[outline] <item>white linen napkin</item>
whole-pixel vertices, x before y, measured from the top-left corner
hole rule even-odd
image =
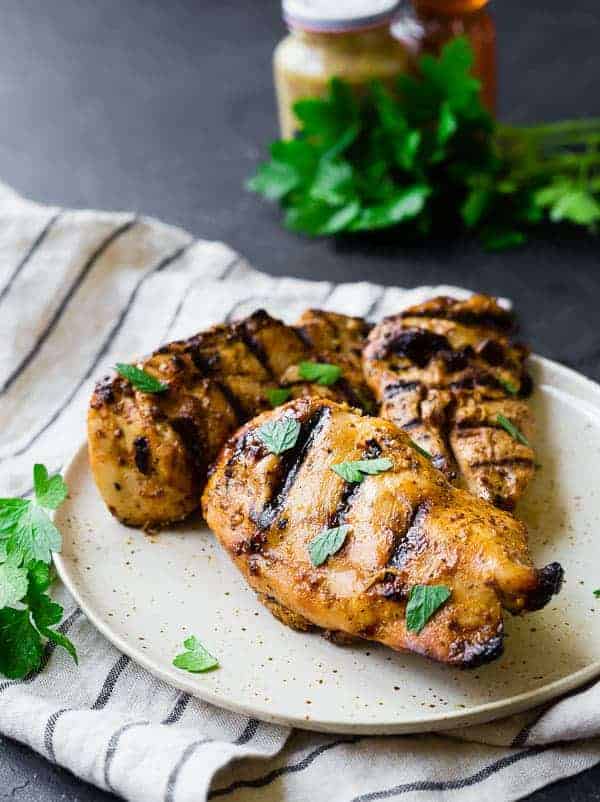
[[[387,799],[514,800],[554,780],[580,772],[600,761],[600,685],[594,685],[540,710],[486,725],[440,735],[392,737],[334,736],[297,731],[220,710],[160,682],[116,650],[88,622],[63,587],[54,592],[66,610],[61,629],[75,641],[81,659],[78,669],[62,651],[46,645],[42,670],[22,681],[0,681],[0,733],[22,742],[86,780],[135,802],[192,802],[219,797],[230,802],[285,800],[292,802],[362,802]],[[465,296],[466,290],[450,287],[384,288],[368,283],[339,284],[270,277],[251,268],[243,258],[221,243],[195,240],[182,230],[135,215],[47,208],[24,200],[7,188],[0,187],[0,496],[12,496],[30,493],[32,463],[42,462],[56,472],[84,434],[85,409],[94,381],[110,365],[153,350],[161,341],[186,336],[223,319],[244,315],[260,307],[291,322],[308,305],[377,319],[437,293]]]

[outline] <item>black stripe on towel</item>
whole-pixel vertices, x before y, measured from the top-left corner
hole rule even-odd
[[[9,278],[6,284],[0,293],[0,303],[8,293],[17,277],[21,271],[29,262],[45,239],[51,229],[62,214],[62,209],[48,220],[42,230],[38,235],[20,261],[16,266]]]
[[[58,409],[54,412],[50,418],[21,448],[9,455],[0,458],[0,462],[22,455],[49,429],[69,406],[84,383],[89,379],[99,363],[109,350],[122,327],[142,285],[152,275],[163,270],[179,259],[183,254],[195,242],[192,241],[161,260],[156,266],[142,276],[133,289],[127,302],[99,350],[92,360],[85,373]]]
[[[51,761],[56,762],[56,758],[53,741],[55,731],[57,722],[60,717],[67,712],[69,712],[69,709],[59,709],[52,714],[47,720],[44,731],[44,745],[48,756]]]
[[[214,790],[209,793],[208,798],[211,799],[220,796],[227,795],[241,788],[261,788],[266,786],[278,778],[287,774],[296,773],[301,772],[309,766],[321,755],[340,745],[353,744],[361,740],[361,736],[355,736],[323,744],[308,754],[298,763],[286,765],[273,770],[264,776],[251,780],[240,780],[235,782],[224,788]]]
[[[48,338],[60,320],[65,310],[96,262],[116,239],[134,226],[138,220],[134,218],[114,229],[108,237],[104,239],[87,260],[49,321],[37,338],[34,344],[7,378],[0,389],[0,394],[7,391],[32,361],[41,347]]]
[[[374,802],[412,792],[425,792],[455,790],[475,785],[487,779],[502,770],[529,757],[533,757],[556,746],[553,743],[545,746],[526,750],[504,757],[485,767],[473,774],[466,777],[451,781],[417,781],[403,784],[384,790],[363,794],[353,798],[350,802]]]
[[[125,655],[121,655],[109,672],[104,682],[101,690],[96,700],[90,709],[95,710],[99,710],[104,708],[108,702],[121,675],[130,662],[130,658]]]
[[[110,771],[119,741],[123,734],[132,728],[144,726],[148,726],[150,722],[146,720],[130,722],[122,726],[111,735],[107,747],[105,755],[103,776],[105,786],[114,793],[115,789],[110,780]]]
[[[429,781],[418,781],[407,783],[390,788],[357,796],[350,802],[374,802],[411,792],[418,792],[454,790],[474,785],[487,779],[495,773],[528,757],[532,757],[555,747],[552,743],[544,746],[519,752],[500,759],[469,776],[452,781],[439,782]],[[241,788],[262,788],[268,785],[278,778],[287,774],[301,772],[309,766],[322,754],[340,745],[353,744],[366,738],[358,736],[348,739],[342,739],[322,745],[310,753],[298,763],[286,765],[272,771],[262,777],[251,780],[239,780],[222,789],[216,789],[208,794],[209,799],[230,794]]]
[[[257,731],[260,722],[255,719],[249,719],[247,724],[240,736],[233,742],[237,745],[242,745],[247,743],[253,738]]]
[[[191,743],[187,746],[168,777],[164,800],[164,802],[174,802],[175,796],[175,792],[177,781],[181,771],[185,765],[199,746],[206,743],[212,743],[211,739],[200,739]]]
[[[183,692],[180,693],[174,706],[170,713],[165,718],[161,723],[164,725],[170,725],[178,722],[182,717],[191,699],[189,694]]]

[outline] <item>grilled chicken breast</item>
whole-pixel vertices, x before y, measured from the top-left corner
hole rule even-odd
[[[535,454],[528,444],[533,434],[533,418],[525,398],[531,393],[532,383],[525,367],[527,349],[510,341],[513,317],[490,297],[475,295],[465,301],[439,297],[386,319],[372,330],[363,353],[363,365],[366,378],[381,405],[380,414],[408,432],[414,441],[431,454],[433,463],[451,478],[459,474],[470,491],[500,507],[511,510],[533,476],[535,469]],[[501,426],[502,415],[522,434],[521,442]]]
[[[297,366],[300,361],[324,361],[308,337],[259,310],[243,321],[216,326],[187,340],[167,344],[137,365],[169,386],[166,392],[157,395],[140,392],[118,375],[107,376],[97,385],[91,400],[88,415],[88,436],[90,463],[99,490],[111,512],[125,524],[143,527],[158,527],[184,518],[198,507],[208,467],[229,435],[240,425],[270,406],[266,391],[281,386],[288,386],[292,397],[311,395],[358,403],[357,395],[352,391],[353,380],[340,380],[330,387],[305,381],[299,376]],[[353,371],[357,370],[357,352],[364,338],[362,334],[359,343],[353,347]],[[344,327],[344,316],[338,315],[334,319],[341,331]],[[348,318],[347,328],[360,328],[353,318]],[[349,356],[343,364],[350,368]],[[346,350],[350,338],[345,336]]]
[[[300,629],[319,628],[330,633],[376,641],[395,649],[413,651],[448,664],[474,666],[499,656],[503,643],[503,608],[515,613],[541,608],[559,588],[563,571],[556,562],[539,570],[533,566],[528,552],[525,526],[505,512],[454,486],[412,447],[409,437],[389,420],[361,415],[358,411],[322,398],[302,398],[263,414],[244,426],[223,447],[203,495],[203,512],[208,523],[246,579],[271,610],[286,623]],[[410,589],[418,584],[447,586],[452,595],[419,633],[406,628],[406,605]],[[276,456],[263,442],[258,430],[267,423],[293,417],[301,426],[295,446]],[[309,544],[322,530],[342,525],[350,527],[341,549],[316,568],[309,555]],[[350,484],[331,469],[340,462],[382,457],[391,460],[392,468]]]

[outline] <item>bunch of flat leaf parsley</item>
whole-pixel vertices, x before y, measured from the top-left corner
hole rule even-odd
[[[423,55],[416,76],[400,76],[394,95],[375,82],[361,100],[357,99],[345,82],[333,78],[327,99],[302,99],[293,107],[299,123],[298,138],[273,142],[270,159],[247,184],[248,188],[283,206],[285,227],[313,236],[401,227],[405,234],[424,236],[468,230],[478,235],[486,247],[498,249],[523,243],[531,228],[544,222],[567,222],[593,229],[600,218],[600,120],[585,120],[530,127],[501,126],[483,107],[480,97],[480,82],[472,76],[473,52],[466,38],[457,38],[446,45],[439,58]]]
[[[62,537],[45,510],[56,510],[67,496],[67,487],[60,475],[49,476],[46,467],[37,463],[34,467],[34,498],[30,500],[20,498],[0,499],[0,673],[10,678],[22,678],[41,666],[44,641],[49,640],[66,649],[77,663],[75,647],[66,636],[53,628],[62,620],[63,608],[51,600],[47,593],[53,579],[51,564],[52,553],[60,550]]]

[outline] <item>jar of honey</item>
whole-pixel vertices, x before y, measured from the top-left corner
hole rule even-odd
[[[482,100],[490,111],[494,112],[496,105],[496,49],[495,26],[492,18],[485,7],[489,0],[412,0],[412,5],[407,5],[394,19],[391,29],[393,34],[409,52],[414,63],[423,52],[429,52],[437,55],[449,40],[458,36],[464,36],[469,39],[475,55],[474,73],[482,82]]]
[[[282,138],[292,138],[298,125],[292,107],[299,98],[326,96],[329,81],[333,77],[344,78],[358,94],[373,80],[377,79],[389,87],[393,87],[396,77],[408,69],[409,58],[404,44],[390,33],[390,23],[399,5],[397,0],[283,0],[283,14],[290,33],[277,45],[274,55],[274,74]]]

